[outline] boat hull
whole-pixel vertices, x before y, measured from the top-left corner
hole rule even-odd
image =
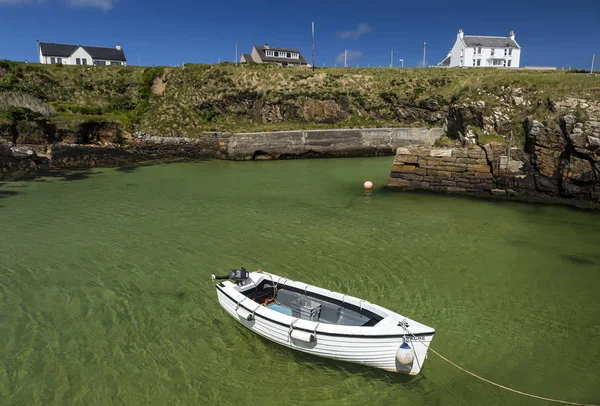
[[[382,369],[389,371],[415,375],[419,373],[425,360],[428,347],[433,338],[434,331],[429,334],[421,334],[408,337],[404,334],[398,334],[398,331],[382,331],[378,333],[360,334],[347,333],[341,329],[337,332],[329,326],[328,331],[323,333],[317,324],[313,332],[315,339],[311,342],[294,339],[291,333],[294,328],[301,329],[261,313],[265,311],[256,311],[258,308],[238,300],[227,293],[223,287],[217,286],[217,294],[220,305],[235,319],[251,331],[279,344],[307,353],[327,358],[361,364]],[[401,364],[396,358],[396,354],[405,339],[410,342],[414,356],[414,361],[407,365]],[[238,310],[241,307],[254,314],[250,321],[245,317],[240,317]]]

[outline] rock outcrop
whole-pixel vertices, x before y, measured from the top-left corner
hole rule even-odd
[[[505,145],[489,144],[467,148],[445,149],[399,148],[392,168],[388,185],[393,188],[416,189],[461,193],[472,193],[508,196],[528,200],[568,200],[574,204],[583,203],[600,204],[600,122],[593,119],[579,120],[574,114],[565,114],[555,121],[545,123],[529,118],[524,121],[526,141],[525,151],[515,147],[510,148]]]

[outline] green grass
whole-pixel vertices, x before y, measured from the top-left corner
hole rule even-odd
[[[161,135],[197,137],[209,131],[243,132],[322,128],[420,126],[443,125],[442,121],[431,121],[426,114],[433,109],[443,113],[450,105],[484,100],[487,110],[500,106],[507,107],[516,132],[525,116],[531,116],[542,120],[552,114],[548,107],[548,99],[560,100],[569,97],[600,101],[600,77],[561,71],[546,71],[478,69],[323,68],[315,71],[305,68],[287,68],[270,65],[201,65],[187,64],[183,67],[170,68],[62,66],[27,64],[0,61],[0,91],[23,92],[55,107],[60,115],[54,121],[100,119],[121,121],[128,131],[141,130]],[[305,120],[306,99],[334,102],[344,113],[329,124]],[[516,92],[528,101],[530,105],[510,106],[503,104]],[[398,109],[409,109],[413,115],[407,118],[397,114]],[[155,78],[161,78],[165,84],[164,89],[154,88]]]

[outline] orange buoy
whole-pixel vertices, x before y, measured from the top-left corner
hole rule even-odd
[[[370,181],[366,181],[364,184],[365,191],[366,190],[371,190],[373,187],[373,183]]]

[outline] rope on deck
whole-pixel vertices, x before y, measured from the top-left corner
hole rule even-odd
[[[464,372],[478,379],[490,384],[498,387],[505,390],[525,396],[545,401],[557,403],[570,405],[587,406],[600,406],[600,405],[588,404],[567,401],[555,399],[539,396],[532,394],[513,389],[508,387],[489,380],[482,377],[464,368],[453,362],[436,351],[429,346],[429,350],[431,351],[443,360]]]

